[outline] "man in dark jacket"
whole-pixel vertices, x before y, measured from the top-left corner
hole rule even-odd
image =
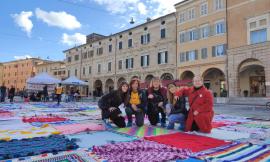
[[[14,86],[11,86],[11,87],[8,92],[8,96],[10,100],[10,103],[13,103],[14,98],[15,94],[15,90]]]
[[[1,98],[1,102],[5,102],[6,92],[7,90],[5,85],[4,82],[0,88],[1,96],[0,94]]]
[[[107,127],[111,127],[110,126],[107,122],[106,119],[110,119],[114,124],[121,128],[126,127],[125,118],[121,116],[121,111],[119,108],[120,105],[126,101],[128,88],[128,83],[124,82],[122,82],[119,87],[118,90],[113,91],[101,97],[98,103],[99,108],[102,110],[102,118],[104,121]]]

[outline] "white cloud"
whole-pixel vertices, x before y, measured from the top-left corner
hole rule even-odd
[[[19,60],[21,59],[32,58],[32,56],[28,55],[24,55],[20,56],[14,56],[14,59]]]
[[[122,14],[128,11],[127,9],[130,7],[135,6],[136,6],[137,3],[141,1],[139,0],[93,0],[96,2],[100,5],[104,5],[108,11],[109,11],[114,14],[117,13],[122,13]]]
[[[33,27],[33,24],[31,20],[30,21],[30,17],[32,17],[33,13],[30,11],[23,11],[19,14],[15,14],[11,15],[13,18],[15,22],[18,26],[22,28],[22,30],[26,32],[29,38],[31,35],[31,31]]]
[[[65,33],[62,36],[62,40],[60,41],[64,44],[66,44],[70,46],[83,44],[86,43],[86,35],[84,35],[80,33],[76,33],[72,35],[69,35]]]
[[[37,8],[35,11],[35,13],[38,19],[39,19],[46,23],[50,26],[54,26],[66,29],[73,30],[71,29],[76,29],[81,27],[81,23],[78,21],[76,17],[67,13],[63,11],[57,12],[52,11],[48,12]]]
[[[184,0],[169,0],[167,1],[163,0],[149,0],[149,3],[153,4],[157,4],[157,6],[155,10],[154,8],[153,15],[152,17],[155,18],[159,17],[163,15],[169,14],[170,13],[175,12],[175,8],[174,6],[175,4],[180,2]]]
[[[140,14],[144,15],[148,14],[146,13],[148,12],[144,3],[140,2],[139,4],[138,2],[138,9]]]

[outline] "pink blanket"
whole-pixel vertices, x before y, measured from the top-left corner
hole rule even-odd
[[[64,125],[54,126],[54,128],[58,131],[62,133],[60,134],[72,134],[88,131],[100,131],[105,130],[105,128],[102,124],[90,123],[86,123],[84,124],[74,124]]]

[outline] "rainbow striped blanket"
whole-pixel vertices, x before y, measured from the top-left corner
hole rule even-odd
[[[228,145],[223,146],[211,149],[194,154],[193,156],[199,159],[208,161],[219,162],[239,161],[244,162],[253,162],[262,161],[260,162],[266,161],[266,162],[270,161],[270,146],[268,145],[255,145],[248,143],[240,143],[236,142]]]
[[[171,130],[170,130],[158,127],[146,126],[147,125],[140,127],[133,126],[135,127],[118,128],[115,128],[114,131],[121,133],[127,134],[132,136],[136,136],[141,138],[151,136],[155,136],[174,133],[177,131]]]

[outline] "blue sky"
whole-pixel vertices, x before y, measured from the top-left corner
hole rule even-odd
[[[83,43],[86,41],[84,36],[94,32],[100,34],[107,35],[144,23],[147,17],[155,18],[174,11],[173,5],[182,0],[45,0],[7,0],[5,1],[0,1],[0,62],[4,62],[25,57],[39,57],[45,59],[48,57],[52,60],[63,60],[64,58],[62,51]],[[135,24],[131,25],[128,23],[132,16],[135,20]]]

